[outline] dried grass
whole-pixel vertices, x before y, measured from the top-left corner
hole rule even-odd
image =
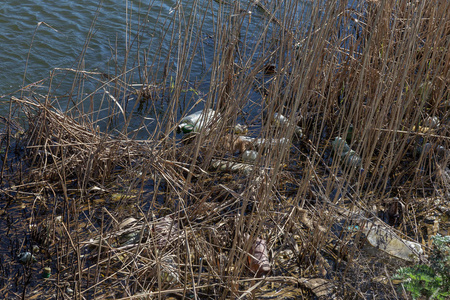
[[[304,24],[294,13],[298,8],[296,0],[282,3],[258,3],[261,32],[249,32],[256,8],[243,3],[209,2],[216,10],[204,12],[205,16],[215,13],[214,46],[208,92],[200,97],[188,92],[190,67],[206,43],[191,31],[181,31],[181,25],[203,31],[202,15],[191,14],[187,24],[178,9],[172,19],[182,38],[172,40],[178,63],[173,84],[166,88],[167,72],[162,79],[152,75],[160,56],[138,66],[106,80],[94,72],[74,81],[74,88],[93,81],[101,86],[92,93],[107,103],[108,114],[87,105],[91,98],[81,96],[64,110],[62,103],[50,103],[51,93],[45,97],[33,94],[11,99],[28,115],[26,142],[28,171],[18,192],[48,197],[48,201],[34,199],[31,219],[35,240],[58,259],[42,259],[41,265],[51,263],[58,271],[57,280],[37,287],[51,289],[59,298],[68,297],[64,284],[70,284],[75,299],[102,298],[138,299],[169,296],[214,299],[260,297],[278,289],[286,292],[285,298],[317,296],[343,298],[403,298],[388,280],[391,273],[405,263],[368,248],[361,230],[350,230],[374,221],[405,239],[417,241],[425,247],[433,229],[426,225],[435,211],[444,216],[449,192],[448,154],[439,154],[436,145],[449,149],[449,80],[450,62],[448,58],[450,18],[449,2],[371,1],[352,5],[346,2],[311,2],[308,23]],[[229,129],[239,122],[247,122],[253,136],[266,139],[290,139],[290,144],[265,144],[258,149],[258,158],[248,173],[219,172],[209,168],[213,160],[240,162],[236,153],[255,147],[241,142]],[[195,104],[217,110],[221,115],[212,128],[203,129],[188,142],[180,142],[174,134],[180,112],[185,115]],[[150,108],[162,107],[151,129],[143,121],[135,127],[128,126],[133,118],[124,102],[134,92],[129,81],[137,71],[145,83],[134,99],[133,111],[143,103]],[[251,250],[258,238],[267,241],[272,270],[266,278],[256,278],[248,263]],[[349,146],[362,158],[362,169],[346,167],[331,149],[331,142],[337,135],[345,138],[352,127]],[[304,137],[296,141],[294,126],[273,126],[274,113],[282,113],[303,129]],[[299,288],[289,295],[286,282],[295,282]],[[146,141],[133,138],[139,131],[149,133]],[[326,283],[327,289],[320,295],[315,283]],[[427,142],[436,146],[429,151],[419,151]],[[437,117],[440,125],[430,126],[432,117]],[[114,122],[126,124],[114,132]],[[150,98],[148,87],[156,87]],[[193,9],[200,9],[200,3],[194,2]],[[37,188],[29,182],[39,182]]]

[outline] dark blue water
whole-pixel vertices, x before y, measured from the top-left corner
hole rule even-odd
[[[132,36],[137,34],[138,26],[147,25],[145,34],[153,39],[158,39],[164,30],[163,21],[169,16],[171,8],[175,5],[174,1],[166,1],[157,3],[150,7],[150,1],[136,1],[132,2],[112,0],[98,1],[81,0],[77,1],[65,0],[52,1],[38,0],[4,0],[0,5],[0,95],[13,92],[25,85],[32,83],[49,76],[51,70],[55,68],[78,68],[80,57],[88,41],[88,46],[84,58],[84,67],[88,70],[97,70],[106,71],[124,58],[125,49],[129,44]],[[147,45],[151,42],[150,38],[146,41],[141,41]],[[25,67],[26,74],[24,83]]]
[[[230,25],[230,14],[234,14],[237,21],[242,23],[240,34],[240,59],[245,62],[266,55],[268,50],[264,49],[270,41],[261,42],[261,37],[276,39],[270,34],[276,27],[262,9],[250,4],[247,0],[239,2],[239,10],[235,10],[236,2],[204,0],[197,1],[193,0],[184,1],[166,0],[161,1],[147,0],[136,1],[116,0],[93,1],[83,0],[74,1],[70,0],[47,1],[43,0],[4,0],[0,5],[0,112],[6,114],[8,95],[25,87],[43,95],[50,94],[53,98],[62,96],[58,101],[58,108],[65,110],[69,108],[69,102],[81,102],[91,96],[103,93],[104,88],[97,79],[85,79],[84,84],[76,83],[76,73],[66,69],[100,72],[113,77],[127,69],[129,75],[125,79],[128,85],[142,83],[148,75],[148,82],[159,82],[164,72],[172,79],[176,77],[180,69],[188,70],[188,74],[184,76],[186,88],[192,90],[190,97],[198,98],[208,93],[214,55],[222,55],[216,50],[217,37],[221,30]],[[305,7],[309,7],[309,2],[299,1],[295,8],[296,12],[273,9],[278,17],[287,16],[300,25],[308,22]],[[179,59],[185,37],[189,37],[188,58],[189,67]],[[124,109],[131,105],[123,93],[117,99]],[[274,2],[265,1],[265,5],[272,11]],[[103,101],[103,97],[93,97],[93,102]],[[167,109],[162,105],[159,110]],[[161,82],[167,86],[170,82]],[[291,31],[298,30],[292,26]]]

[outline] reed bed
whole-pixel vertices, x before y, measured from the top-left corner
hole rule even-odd
[[[401,299],[410,297],[389,280],[398,267],[413,264],[371,246],[363,227],[373,223],[405,240],[419,243],[425,252],[417,259],[425,261],[432,234],[448,234],[448,199],[450,194],[449,149],[450,7],[449,1],[400,1],[316,1],[300,4],[296,1],[252,2],[193,2],[189,8],[180,4],[169,18],[171,38],[168,51],[159,50],[152,56],[145,52],[142,35],[136,36],[136,43],[127,43],[125,64],[116,66],[117,74],[64,70],[75,75],[69,102],[52,94],[51,83],[58,79],[58,72],[52,73],[47,96],[32,90],[10,99],[15,113],[25,116],[25,134],[19,138],[7,131],[6,153],[11,153],[13,142],[22,147],[14,156],[4,155],[2,173],[5,223],[21,210],[23,218],[7,226],[9,254],[1,258],[11,266],[2,268],[1,293],[10,297],[29,299],[150,299],[155,298],[232,299],[267,298]],[[181,117],[202,108],[212,108],[221,115],[188,139],[174,133]],[[271,270],[263,276],[251,269],[252,253],[258,240],[265,240]],[[362,160],[357,168],[345,164],[331,143],[341,136]],[[248,125],[248,135],[265,140],[259,145],[241,143],[234,129],[237,123]],[[240,155],[251,148],[258,153],[255,161],[235,172],[226,166],[242,162]],[[37,262],[20,266],[14,255],[30,249],[37,244]],[[207,75],[198,83],[190,75],[190,69],[201,60]],[[290,126],[276,126],[275,112],[290,119]],[[39,274],[46,265],[53,271],[49,279],[41,280]],[[203,55],[206,50],[214,52],[210,60]],[[138,33],[145,32],[145,24],[139,24]],[[205,41],[203,31],[214,33]],[[295,131],[297,126],[303,130],[301,138]],[[94,91],[85,92],[88,86],[95,86]],[[222,170],[213,164],[222,161]],[[273,142],[285,138],[289,143]],[[213,23],[205,27],[209,17]]]

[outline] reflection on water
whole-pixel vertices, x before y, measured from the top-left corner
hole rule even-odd
[[[239,8],[226,1],[194,0],[178,2],[174,0],[152,1],[147,0],[137,1],[79,1],[61,0],[50,3],[43,0],[6,0],[0,6],[0,52],[2,56],[0,63],[0,95],[6,95],[45,78],[51,77],[51,99],[60,98],[51,104],[65,112],[83,102],[85,106],[80,113],[105,108],[97,118],[106,118],[111,112],[111,107],[124,111],[128,115],[144,104],[135,102],[136,96],[130,95],[128,89],[132,84],[146,82],[155,83],[168,87],[182,69],[182,84],[186,84],[185,93],[179,97],[180,112],[210,92],[210,81],[214,56],[224,54],[217,51],[217,42],[228,40],[229,26],[239,26],[239,56],[235,59],[249,67],[255,59],[266,56],[268,50],[273,51],[279,36],[274,27],[280,32],[281,28],[268,18],[267,11],[245,0],[239,3]],[[300,1],[294,11],[290,10],[287,18],[292,20],[289,30],[294,32],[296,27],[306,21],[304,3]],[[266,2],[267,7],[278,16],[283,15],[282,4],[276,2]],[[44,95],[49,93],[49,80],[41,85],[31,85],[33,91]],[[145,108],[137,111],[150,121],[154,118]],[[6,114],[9,106],[0,103],[0,113]],[[119,89],[116,80],[110,79],[126,72],[126,76],[120,78]],[[105,96],[103,91],[108,89],[121,92]],[[152,112],[163,111],[168,108],[161,104]],[[68,68],[90,72],[81,74],[67,70]],[[251,91],[249,98],[261,96],[257,92]],[[108,84],[101,78],[100,73],[107,75]],[[142,120],[133,119],[137,127]],[[161,84],[163,72],[167,80]],[[261,41],[262,32],[268,40]],[[181,59],[182,55],[187,55],[187,62]],[[277,10],[272,5],[280,5]],[[10,98],[5,96],[1,101]],[[224,39],[220,36],[225,32]]]
[[[95,20],[93,35],[89,42],[89,46],[86,52],[85,61],[86,69],[105,69],[114,55],[113,51],[117,47],[119,52],[125,50],[127,22],[131,23],[132,34],[136,32],[137,22],[152,24],[156,23],[156,18],[166,18],[174,1],[169,1],[152,7],[147,18],[148,4],[134,2],[132,9],[127,8],[133,20],[127,20],[127,13],[126,1],[79,1],[63,0],[55,1],[33,0],[5,0],[0,6],[0,51],[1,55],[0,66],[2,70],[0,74],[0,94],[11,92],[21,87],[25,65],[32,40],[33,42],[28,63],[26,84],[48,76],[51,69],[58,67],[75,67],[79,56],[83,48],[91,26]],[[158,31],[148,28],[147,31]],[[36,30],[35,36],[33,41],[33,35]]]

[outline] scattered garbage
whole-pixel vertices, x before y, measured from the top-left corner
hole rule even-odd
[[[74,292],[73,289],[68,286],[66,289],[66,293],[69,295],[73,295]]]
[[[238,135],[244,135],[248,133],[248,128],[245,126],[240,124],[236,124],[234,127],[234,133]]]
[[[370,245],[389,254],[390,255],[404,260],[410,262],[418,262],[420,255],[424,254],[421,245],[415,242],[404,240],[397,236],[392,230],[388,230],[386,227],[372,223],[368,223],[366,227],[362,230],[365,235],[367,240]]]
[[[122,246],[126,246],[130,245],[137,244],[140,242],[140,231],[132,231],[134,232],[129,232],[125,233],[119,237],[119,245]]]
[[[267,246],[266,240],[259,238],[257,238],[252,245],[250,249],[248,258],[248,262],[250,269],[257,277],[261,277],[267,275],[271,271],[270,262],[268,257]],[[250,240],[250,237],[247,233],[245,236],[246,240]]]
[[[237,138],[233,140],[231,145],[228,144],[228,147],[225,148],[231,149],[233,153],[242,153],[246,151],[246,150],[250,150],[254,148],[253,141],[254,143],[254,139],[246,136],[238,136]],[[227,143],[231,142],[227,139]]]
[[[254,144],[256,148],[259,148],[263,146],[263,145],[267,145],[271,147],[273,147],[277,145],[288,145],[290,141],[289,140],[288,138],[271,139],[269,140],[263,138],[253,139],[253,146]]]
[[[412,127],[412,131],[416,131],[421,133],[425,133],[430,132],[439,127],[440,126],[440,122],[438,117],[431,117],[431,116],[427,118],[422,122],[422,125]]]
[[[317,297],[325,297],[329,299],[334,299],[333,295],[336,288],[331,282],[325,279],[319,278],[299,278],[299,283],[303,285],[307,288],[311,290],[316,296]]]
[[[354,128],[353,124],[350,124],[347,132],[346,139],[347,143],[350,143],[353,137]]]
[[[281,114],[277,113],[275,113],[274,116],[274,121],[277,126],[295,126],[294,133],[297,138],[301,138],[303,137],[303,133],[301,127],[300,127],[289,120],[288,118]]]
[[[254,167],[253,165],[244,163],[239,163],[231,161],[217,159],[213,159],[211,163],[211,167],[216,170],[220,171],[237,172],[241,172],[245,175],[248,176],[252,171]]]
[[[435,116],[436,117],[432,117],[430,116],[424,120],[423,125],[424,127],[433,128],[431,129],[437,128],[440,124],[439,118]]]
[[[171,283],[176,282],[180,282],[180,277],[178,265],[176,261],[175,260],[176,255],[169,255],[161,257],[159,267],[158,269],[158,265],[155,265],[152,270],[152,275],[156,277],[156,276],[160,275],[163,282]]]
[[[362,160],[361,159],[354,150],[350,149],[350,147],[345,140],[339,137],[336,137],[334,141],[332,142],[332,146],[335,153],[340,157],[341,161],[342,162],[347,166],[354,168],[359,168],[361,165]]]
[[[339,137],[336,137],[334,141],[332,143],[333,150],[337,153],[340,153],[341,158],[343,156],[351,150],[350,147],[345,140]]]
[[[43,268],[43,272],[42,274],[43,278],[50,278],[51,274],[51,268],[49,267],[45,267]]]
[[[153,226],[153,230],[156,234],[156,241],[158,248],[162,248],[166,247],[169,243],[173,242],[178,239],[180,232],[178,225],[172,217],[166,216],[156,222]]]
[[[257,158],[258,152],[253,150],[247,150],[242,153],[242,160],[245,162],[255,162]]]
[[[232,149],[233,147],[234,152],[244,153],[246,150],[259,149],[264,146],[273,147],[279,145],[288,145],[290,141],[286,138],[274,139],[254,138],[246,136],[240,136],[235,139]]]
[[[20,263],[24,264],[28,264],[33,263],[37,261],[36,257],[30,252],[21,252],[17,257]]]
[[[177,127],[177,132],[179,133],[183,132],[184,133],[198,132],[204,127],[210,126],[214,120],[220,119],[220,113],[216,112],[211,109],[204,109],[206,110],[201,110],[187,116],[181,119],[180,123]]]
[[[450,157],[450,150],[442,146],[443,145],[434,144],[427,142],[429,143],[426,143],[422,146],[418,146],[417,149],[417,154],[421,155],[422,154],[426,156],[434,154],[437,161],[445,160],[446,158]]]
[[[376,221],[372,221],[362,217],[364,215],[364,211],[358,209],[351,211],[338,207],[335,208],[342,217],[341,221],[346,222],[350,221],[357,224],[365,236],[365,239],[369,247],[365,250],[372,253],[375,249],[375,256],[377,251],[382,251],[393,257],[399,258],[409,262],[417,262],[424,252],[421,245],[415,242],[405,240],[399,237],[389,226],[382,222]]]

